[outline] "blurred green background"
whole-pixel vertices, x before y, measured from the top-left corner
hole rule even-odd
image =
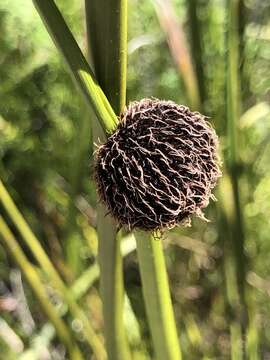
[[[199,110],[209,117],[220,137],[224,176],[215,192],[218,202],[210,204],[205,215],[210,221],[193,220],[191,228],[177,228],[164,234],[164,244],[174,307],[184,359],[236,359],[241,345],[241,328],[246,330],[247,357],[251,359],[270,359],[270,106],[270,5],[268,1],[258,0],[239,1],[238,30],[230,26],[228,4],[225,0],[174,1],[165,3],[166,9],[172,9],[167,14],[152,2],[143,0],[129,0],[128,86],[127,91],[128,101],[152,96],[190,105],[193,110]],[[85,290],[80,301],[98,334],[102,333],[101,305],[96,274],[97,239],[95,230],[96,222],[96,194],[93,179],[91,132],[91,120],[63,62],[30,0],[0,0],[0,177],[15,202],[63,278],[71,286],[76,279],[81,279]],[[66,358],[65,350],[55,337],[51,325],[40,311],[39,305],[16,265],[0,242],[0,359],[41,360]],[[137,260],[131,240],[129,253],[125,258],[125,284],[129,300],[125,309],[125,319],[135,359],[153,359],[152,348],[145,318]],[[58,0],[58,4],[82,49],[86,52],[85,23],[82,1]],[[233,76],[239,90],[238,113],[233,115],[230,70],[230,55],[234,55],[230,36],[237,34],[238,42],[237,78]],[[199,100],[191,101],[186,80],[190,71],[176,62],[184,58],[190,54],[199,91]],[[20,243],[20,236],[1,205],[0,211]],[[64,307],[49,283],[46,288],[57,307]],[[236,157],[232,155],[232,128],[235,124],[236,137]],[[84,340],[74,319],[71,324],[80,339],[82,349]],[[168,36],[175,33],[186,38],[186,47],[178,38]],[[22,245],[30,261],[36,264],[27,248]],[[236,123],[231,125],[230,118],[235,116]],[[91,269],[90,278],[82,277]],[[96,280],[92,284],[91,273]]]

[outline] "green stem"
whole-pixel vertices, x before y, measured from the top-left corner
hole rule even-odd
[[[240,201],[239,180],[239,158],[238,151],[239,142],[237,136],[238,128],[237,130],[241,108],[239,92],[240,88],[239,69],[239,43],[238,22],[239,18],[238,14],[239,6],[239,0],[227,0],[228,4],[228,22],[227,45],[228,52],[227,57],[227,116],[228,142],[228,169],[231,180],[232,186],[234,206],[234,213],[235,217],[232,221],[231,227],[233,232],[232,239],[237,270],[237,277],[240,296],[240,300],[242,304],[243,318],[246,318],[245,288],[246,274],[246,260],[244,246],[245,237],[241,203]],[[242,327],[246,327],[244,323]]]
[[[72,295],[55,269],[48,256],[43,249],[39,241],[33,233],[11,198],[0,179],[0,200],[20,233],[22,238],[29,248],[44,272],[52,282],[53,286],[58,290],[69,307],[70,311],[74,317],[80,319],[83,325],[83,332],[87,341],[92,348],[96,358],[102,360],[106,358],[104,348],[100,340],[95,333],[86,316],[74,300]]]
[[[57,334],[59,338],[63,343],[66,347],[69,353],[70,359],[75,360],[82,360],[82,354],[77,346],[72,334],[64,322],[59,316],[50,301],[36,271],[32,265],[27,259],[18,243],[5,222],[0,215],[0,231],[1,237],[3,242],[18,265],[21,269],[30,286],[35,294],[44,312],[55,328]]]
[[[244,99],[248,99],[251,95],[250,91],[249,80],[246,73],[245,72],[245,61],[246,63],[245,54],[245,32],[247,21],[247,14],[245,2],[244,0],[239,0],[238,7],[238,19],[239,25],[238,29],[239,43],[239,61],[240,83],[240,94],[242,104],[244,101]]]
[[[244,329],[243,324],[243,314],[241,292],[239,291],[239,287],[237,274],[238,266],[233,242],[237,240],[234,233],[235,210],[234,205],[234,198],[231,179],[225,172],[219,183],[219,197],[221,204],[219,208],[219,227],[221,230],[219,233],[222,249],[224,255],[222,261],[222,268],[224,280],[224,285],[222,288],[224,292],[223,295],[225,302],[225,306],[226,316],[229,320],[231,351],[231,359],[241,359],[245,358],[243,354],[243,333]]]
[[[243,350],[242,336],[241,329],[241,325],[238,323],[240,322],[232,321],[230,323],[230,329],[231,349],[231,360],[237,360],[244,359]]]
[[[126,85],[127,63],[127,0],[111,0],[109,6],[106,0],[95,1],[85,0],[87,27],[87,34],[89,41],[92,60],[94,64],[95,71],[99,84],[109,100],[117,115],[124,109],[126,102]],[[93,30],[99,28],[98,32]]]
[[[247,268],[248,260],[245,254],[245,228],[243,211],[243,207],[241,203],[240,182],[239,149],[238,124],[241,113],[241,87],[243,87],[243,71],[242,64],[244,53],[244,49],[243,38],[245,26],[244,9],[244,2],[241,0],[227,0],[228,21],[227,28],[227,47],[228,51],[227,56],[227,105],[228,147],[228,161],[227,165],[232,187],[233,202],[233,217],[229,225],[231,233],[231,245],[234,253],[235,269],[239,294],[240,309],[234,309],[235,312],[240,313],[240,324],[242,332],[242,338],[245,339],[249,334],[253,334],[253,346],[249,347],[250,342],[245,342],[246,346],[243,350],[243,358],[249,358],[258,356],[258,354],[254,355],[257,350],[258,330],[253,321],[251,308],[253,307],[252,300],[248,301],[249,295],[246,280]]]
[[[111,0],[110,2],[103,0],[85,0],[88,46],[98,81],[109,100],[116,114],[120,114],[125,105],[126,93],[126,74],[127,52],[127,0]],[[103,307],[104,322],[107,353],[110,360],[126,360],[130,359],[130,353],[124,328],[123,316],[124,294],[122,260],[120,249],[120,236],[117,236],[116,225],[110,217],[106,216],[106,211],[102,205],[98,205],[98,228],[99,246],[100,284]],[[98,138],[104,138],[98,129],[94,128],[94,141]]]
[[[104,0],[95,1],[85,0],[87,27],[87,32],[91,56],[94,66],[97,79],[100,85],[110,102],[117,115],[124,109],[126,99],[126,84],[127,62],[127,0],[111,0],[109,3]]]
[[[188,0],[187,3],[188,16],[190,24],[189,29],[190,27],[190,35],[191,45],[192,57],[194,61],[195,69],[198,85],[200,99],[202,104],[204,103],[206,95],[204,70],[203,63],[202,40],[201,38],[202,36],[201,22],[199,18],[197,13],[199,5],[199,2],[195,0]]]
[[[81,299],[87,292],[91,287],[95,281],[99,278],[100,274],[100,270],[98,264],[99,263],[95,263],[85,271],[79,278],[74,281],[71,287],[71,290],[76,300]],[[136,249],[136,244],[135,239],[133,234],[129,234],[121,240],[121,251],[122,257],[125,257],[131,253]]]
[[[53,0],[33,0],[34,3],[46,27],[56,45],[62,54],[73,76],[87,103],[94,111],[101,124],[104,131],[110,133],[114,129],[117,122],[117,118],[112,109],[110,104],[97,82],[89,66],[78,45]]]
[[[164,256],[161,241],[148,236],[146,233],[138,232],[136,234],[138,256],[143,288],[144,299],[155,351],[157,360],[180,360],[182,357],[177,332],[172,305]]]
[[[251,360],[258,360],[261,358],[260,353],[259,344],[260,340],[260,331],[258,331],[258,324],[256,310],[255,306],[256,302],[253,298],[257,292],[257,288],[255,291],[250,289],[247,302],[249,303],[248,311],[249,313],[249,326],[247,330],[246,349],[246,353],[248,354],[248,358]]]
[[[100,278],[101,299],[102,297],[106,345],[109,360],[126,360],[130,359],[130,355],[125,332],[123,316],[124,302],[123,269],[123,263],[120,248],[121,237],[116,235],[116,228],[111,218],[107,218],[104,222],[105,209],[103,208],[98,211],[99,218],[98,216],[99,254]]]

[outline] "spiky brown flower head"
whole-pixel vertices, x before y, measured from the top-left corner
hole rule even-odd
[[[221,174],[217,152],[218,140],[215,132],[203,115],[197,112],[193,112],[186,106],[178,105],[171,101],[166,101],[155,99],[144,99],[138,102],[131,103],[120,116],[120,121],[114,133],[108,138],[107,142],[99,147],[96,154],[96,180],[100,197],[120,226],[145,230],[155,231],[173,227],[177,224],[189,223],[191,214],[204,218],[202,209],[206,207],[213,196],[211,192]]]

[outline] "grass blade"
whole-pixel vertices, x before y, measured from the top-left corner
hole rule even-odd
[[[76,83],[84,96],[88,105],[90,105],[93,109],[105,132],[110,132],[114,129],[117,119],[106,97],[97,82],[89,66],[80,49],[53,0],[33,0],[34,3],[43,21],[56,45],[62,54],[74,78]]]
[[[86,339],[93,350],[97,359],[104,360],[106,356],[103,345],[92,328],[86,316],[74,300],[73,297],[55,269],[48,256],[41,246],[39,241],[33,233],[14,203],[1,181],[0,182],[0,200],[5,208],[9,216],[18,230],[22,237],[22,238],[29,248],[44,272],[48,276],[51,281],[53,286],[58,290],[69,307],[71,314],[82,321],[84,334]]]
[[[71,360],[81,360],[83,359],[79,349],[77,346],[75,341],[67,326],[59,316],[50,301],[36,271],[32,265],[27,259],[12,233],[11,232],[2,217],[0,215],[0,234],[3,242],[9,251],[12,256],[19,266],[33,291],[35,294],[43,310],[47,317],[51,322],[54,326],[57,334],[59,338],[67,348]]]

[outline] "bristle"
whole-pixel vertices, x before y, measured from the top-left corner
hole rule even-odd
[[[131,103],[121,116],[117,129],[109,138],[106,143],[100,146],[96,155],[96,179],[101,200],[105,203],[112,216],[116,219],[119,225],[132,229],[136,228],[146,230],[155,231],[173,227],[177,224],[189,223],[192,213],[204,219],[202,209],[208,205],[212,190],[221,174],[217,152],[218,140],[215,132],[203,115],[196,112],[191,112],[188,107],[176,104],[171,101],[162,101],[155,99],[144,99],[138,102]]]

